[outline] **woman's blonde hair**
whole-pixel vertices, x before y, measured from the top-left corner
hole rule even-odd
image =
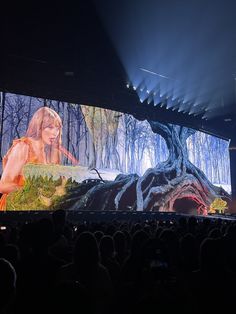
[[[62,139],[62,122],[60,117],[55,111],[48,107],[40,107],[34,114],[30,122],[26,133],[26,137],[30,137],[36,140],[38,140],[42,138],[42,130],[52,124],[57,126],[58,128],[59,126],[59,133],[56,139],[55,138],[55,143],[49,147],[46,147],[46,153],[47,159],[51,162],[49,163],[54,163],[59,164],[61,158],[59,149],[61,145]]]

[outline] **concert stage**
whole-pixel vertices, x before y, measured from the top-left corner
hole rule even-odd
[[[200,220],[207,219],[236,220],[236,216],[227,214],[210,214],[207,216],[193,215],[183,214],[171,212],[151,212],[129,211],[91,211],[84,210],[78,211],[67,211],[67,220],[73,223],[82,222],[86,221],[87,222],[108,222],[113,220],[126,221],[141,221],[150,220],[171,221],[175,221],[182,217],[188,218],[193,216]],[[5,212],[0,212],[0,224],[15,224],[24,222],[37,220],[43,218],[49,217],[50,218],[54,211],[7,211]]]

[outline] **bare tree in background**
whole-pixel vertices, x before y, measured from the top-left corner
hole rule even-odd
[[[153,210],[160,211],[180,211],[179,204],[182,206],[187,203],[190,208],[186,208],[186,211],[190,212],[194,206],[197,214],[197,209],[208,208],[216,197],[220,197],[229,198],[229,195],[221,188],[216,187],[210,182],[202,171],[191,163],[188,158],[187,146],[186,139],[197,131],[184,127],[176,126],[155,121],[149,121],[151,127],[154,133],[160,134],[165,140],[169,151],[169,156],[167,160],[157,165],[156,167],[148,169],[144,175],[140,177],[136,175],[118,176],[115,181],[97,185],[87,192],[75,205],[77,209],[85,208],[90,209],[128,209],[149,211]]]

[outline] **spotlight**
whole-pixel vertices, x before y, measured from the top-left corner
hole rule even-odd
[[[129,88],[130,86],[129,82],[128,84],[127,82],[126,87]]]
[[[136,90],[136,86],[133,86],[133,89]]]
[[[149,95],[150,91],[149,90],[146,91]]]

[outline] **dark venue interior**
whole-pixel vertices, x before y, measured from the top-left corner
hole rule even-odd
[[[1,35],[0,64],[0,157],[1,161],[0,202],[0,313],[39,313],[43,311],[59,313],[122,313],[127,314],[152,313],[156,311],[190,313],[221,313],[233,308],[236,277],[236,215],[236,80],[235,1],[141,1],[122,1],[89,0],[49,7],[38,3],[29,5],[5,3],[0,22]],[[42,150],[44,159],[37,160],[38,172],[28,168],[29,176],[19,170],[11,182],[6,177],[7,165],[15,165],[11,158],[12,140],[19,140],[35,152],[38,143],[29,131],[31,118],[41,107],[50,109],[49,114],[57,116],[46,128],[41,120],[41,133],[47,128],[55,128],[57,133]],[[77,135],[70,133],[78,116],[87,136],[78,140],[79,153],[72,149]],[[29,186],[43,192],[40,201],[23,208],[27,191]],[[59,152],[64,158],[61,164],[52,153],[58,133]],[[85,171],[91,175],[78,181],[73,181],[75,171]],[[109,166],[118,171],[112,180],[101,169]],[[165,143],[165,149],[159,139],[156,148],[148,149],[158,134]],[[157,161],[154,157],[158,149],[165,151],[166,157]],[[94,130],[103,129],[106,123],[105,143]],[[144,148],[140,158],[137,148],[138,138]],[[22,167],[34,165],[34,158],[28,158]],[[48,178],[46,170],[42,166],[55,165]],[[133,130],[137,131],[136,143],[131,150]],[[210,164],[200,167],[202,157]],[[153,140],[143,136],[147,129]],[[136,158],[144,159],[143,169]],[[220,182],[215,179],[223,176],[229,178]],[[8,191],[8,183],[18,187]],[[208,145],[209,155],[201,154]],[[221,150],[221,139],[228,151]],[[28,113],[24,102],[30,102]],[[88,120],[92,110],[94,120]],[[45,150],[48,146],[52,147],[50,153]],[[15,207],[21,196],[21,204]],[[29,126],[28,130],[24,125],[25,120]],[[196,146],[201,142],[203,149]]]

